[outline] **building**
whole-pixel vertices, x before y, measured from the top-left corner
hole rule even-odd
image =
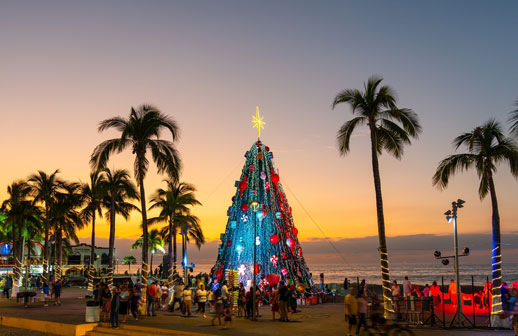
[[[68,254],[67,259],[62,268],[63,275],[71,276],[80,276],[84,270],[89,268],[91,256],[91,245],[84,243],[82,243],[77,245],[71,246],[71,252]],[[108,265],[109,247],[99,247],[95,246],[95,254],[96,258],[93,264],[96,270],[102,271],[107,268]],[[115,255],[115,248],[114,250],[114,257]]]

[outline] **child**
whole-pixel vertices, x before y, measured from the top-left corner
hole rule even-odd
[[[230,325],[231,328],[232,326],[232,318],[231,311],[230,307],[228,307],[224,309],[224,322],[223,327],[225,327],[227,323],[228,321]]]
[[[45,304],[44,302],[44,307],[48,307],[48,300],[50,296],[50,288],[47,282],[44,282],[42,288],[44,296]]]

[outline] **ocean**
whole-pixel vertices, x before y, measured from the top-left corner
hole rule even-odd
[[[315,283],[320,283],[320,273],[324,273],[324,279],[325,283],[342,283],[346,277],[352,282],[364,279],[370,284],[381,284],[380,266],[373,264],[349,264],[345,265],[341,264],[307,264],[311,272]],[[408,276],[412,283],[420,285],[431,284],[434,280],[440,285],[442,276],[446,285],[450,280],[455,278],[454,268],[452,262],[447,266],[443,266],[438,260],[437,263],[397,263],[395,262],[390,264],[390,279],[402,283],[405,276]],[[491,265],[485,264],[474,264],[462,263],[460,266],[460,272],[461,284],[470,286],[473,276],[475,285],[483,286],[487,278],[491,279]],[[518,263],[503,263],[503,281],[509,283],[518,282]],[[194,274],[202,272],[209,272],[214,264],[195,264]],[[128,267],[119,265],[119,273],[124,272]],[[134,273],[140,265],[132,265],[131,268]]]

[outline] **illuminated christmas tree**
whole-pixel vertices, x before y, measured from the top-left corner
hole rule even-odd
[[[260,131],[264,124],[257,108],[256,115],[253,120],[254,125],[257,129],[259,138],[245,154],[246,161],[241,174],[240,180],[235,182],[236,192],[232,199],[232,204],[227,210],[228,220],[225,233],[221,234],[221,243],[218,250],[218,258],[213,270],[215,279],[221,281],[225,276],[225,270],[238,270],[239,283],[249,284],[253,277],[254,251],[254,242],[256,246],[256,264],[257,282],[260,286],[283,279],[288,280],[293,284],[306,285],[312,285],[311,275],[305,262],[300,244],[297,237],[298,231],[293,222],[292,209],[289,205],[280,181],[279,174],[273,163],[273,155],[269,148],[260,141]]]

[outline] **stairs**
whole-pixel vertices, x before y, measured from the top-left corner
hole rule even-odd
[[[102,336],[104,335],[109,336],[113,335],[136,336],[148,335],[159,336],[163,335],[166,336],[206,336],[209,334],[205,334],[194,332],[157,328],[134,325],[121,324],[119,329],[114,329],[110,327],[108,323],[100,323],[98,327],[93,330],[86,333],[86,335],[91,336]]]

